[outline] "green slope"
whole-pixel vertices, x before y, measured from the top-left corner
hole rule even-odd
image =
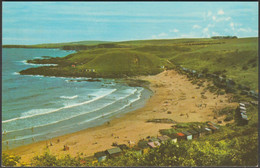
[[[40,60],[40,63],[58,63],[64,71],[59,73],[76,74],[82,76],[95,76],[92,74],[86,74],[84,70],[87,69],[96,69],[96,76],[103,77],[121,77],[127,75],[131,76],[138,75],[154,74],[159,72],[163,69],[157,68],[163,65],[169,67],[174,67],[170,64],[166,63],[169,59],[174,65],[178,65],[201,72],[208,69],[208,73],[214,73],[231,78],[237,83],[245,85],[255,90],[258,88],[258,38],[221,39],[205,39],[196,38],[194,39],[178,39],[156,40],[145,40],[107,43],[94,45],[83,45],[84,47],[74,43],[71,45],[78,46],[79,51],[61,59]],[[72,70],[71,65],[76,64],[76,68]],[[138,63],[134,63],[134,59],[138,59]],[[31,69],[29,73],[33,73]]]
[[[167,65],[167,62],[165,60],[153,55],[131,50],[132,49],[95,49],[93,50],[81,51],[63,58],[48,59],[29,61],[32,63],[54,63],[60,65],[56,67],[47,67],[31,68],[27,70],[21,71],[22,74],[37,74],[49,76],[80,76],[103,77],[120,77],[140,75],[156,74],[164,70],[160,67],[163,65]],[[95,69],[95,73],[85,71],[88,69]],[[75,67],[72,66],[75,65]]]
[[[1,47],[6,48],[61,48],[65,46],[79,46],[80,44],[80,46],[84,45],[82,46],[89,45],[95,45],[99,44],[110,43],[109,41],[77,41],[79,42],[74,42],[58,43],[47,43],[43,44],[29,45],[4,45]]]

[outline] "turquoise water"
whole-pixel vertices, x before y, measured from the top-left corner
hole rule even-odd
[[[83,81],[88,78],[72,78],[50,77],[45,77],[37,75],[20,75],[18,72],[24,69],[40,66],[33,64],[27,64],[25,60],[36,58],[42,58],[42,56],[61,57],[65,56],[74,52],[55,49],[40,49],[4,48],[2,52],[2,118],[2,143],[3,149],[9,149],[23,145],[52,138],[61,135],[78,131],[83,129],[100,125],[109,120],[113,117],[117,117],[125,113],[136,109],[144,105],[151,93],[149,90],[139,87],[132,87],[119,83],[112,79],[100,79],[100,82],[93,82]],[[44,65],[47,66],[56,66],[54,65]]]

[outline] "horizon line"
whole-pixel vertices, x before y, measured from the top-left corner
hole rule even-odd
[[[125,42],[136,41],[140,41],[157,40],[168,40],[185,39],[209,39],[213,37],[219,37],[217,36],[212,36],[210,37],[190,37],[170,38],[162,39],[164,38],[160,39],[143,39],[127,40],[112,41],[102,40],[85,40],[75,41],[59,42],[42,43],[32,44],[2,44],[2,46],[7,45],[39,45],[54,44],[69,43],[86,42],[96,41],[97,42],[105,42],[109,43],[120,42]],[[243,37],[235,36],[238,38],[258,38],[258,36],[253,36]],[[221,36],[226,37],[223,35],[218,35]],[[229,36],[231,35],[227,35],[225,36]],[[88,45],[87,43],[86,45]]]

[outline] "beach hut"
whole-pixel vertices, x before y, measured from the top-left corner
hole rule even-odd
[[[141,153],[143,153],[141,148],[137,146],[136,146],[132,148],[135,152],[136,154],[141,155],[143,154]]]
[[[114,148],[112,148],[105,151],[106,154],[110,157],[114,157],[119,156],[122,152],[122,150],[118,147]]]
[[[220,129],[214,125],[213,126],[209,126],[209,127],[212,131],[212,133],[214,133],[218,131]]]
[[[106,151],[102,151],[100,152],[94,153],[94,157],[98,159],[98,163],[99,162],[106,160],[107,156],[105,152]]]
[[[188,140],[192,140],[192,134],[186,131],[182,131],[183,135],[184,134],[186,139]]]
[[[182,133],[180,132],[174,135],[178,136],[177,137],[178,142],[179,141],[184,140],[186,139],[185,135]]]
[[[155,148],[161,145],[159,142],[160,141],[156,141],[152,142],[148,142],[148,146],[151,148]]]
[[[240,103],[238,104],[242,107],[245,107],[245,104],[244,103]]]
[[[241,106],[239,106],[239,109],[242,110],[246,111],[246,108]]]
[[[177,135],[176,134],[172,134],[168,136],[171,138],[171,142],[173,142],[177,143],[178,139],[177,140]]]
[[[199,137],[199,133],[197,131],[193,130],[188,130],[188,132],[192,134],[192,138],[195,139]]]
[[[206,134],[207,135],[212,133],[212,130],[209,128],[205,128]]]
[[[201,128],[196,130],[198,133],[200,138],[201,137],[203,136],[206,135],[207,131],[206,132],[205,128]]]
[[[159,140],[159,139],[154,137],[152,137],[147,140],[150,142],[160,141]]]
[[[126,150],[130,148],[125,144],[120,144],[116,146],[118,147],[122,150]]]
[[[142,153],[144,154],[148,153],[149,149],[148,141],[147,141],[142,140],[138,142],[138,147],[142,149]]]
[[[241,113],[241,117],[245,119],[247,119],[247,115],[243,113]]]
[[[166,141],[171,140],[169,139],[171,138],[166,135],[162,135],[164,136],[160,136],[158,137],[159,141],[159,142],[164,143]]]
[[[246,114],[246,110],[240,110],[240,113],[242,113]]]
[[[211,126],[215,126],[217,124],[211,121],[210,121],[206,123],[208,124],[207,125]]]

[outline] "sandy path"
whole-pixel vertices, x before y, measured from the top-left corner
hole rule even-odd
[[[87,156],[91,156],[96,152],[112,148],[112,143],[114,142],[127,144],[129,140],[136,142],[139,140],[148,136],[155,136],[159,135],[159,129],[171,128],[171,124],[146,123],[147,119],[160,118],[170,118],[178,122],[191,122],[196,121],[200,122],[207,121],[212,121],[216,122],[221,119],[213,119],[214,115],[212,111],[215,108],[222,108],[226,106],[235,106],[235,103],[228,103],[227,99],[227,95],[221,95],[217,97],[208,91],[204,94],[208,99],[202,99],[200,94],[203,90],[203,87],[196,89],[197,85],[193,85],[185,76],[179,74],[172,70],[170,71],[165,71],[157,75],[153,76],[137,77],[141,79],[147,80],[151,82],[150,88],[154,91],[154,95],[149,99],[144,107],[135,111],[128,113],[121,117],[112,120],[109,125],[107,124],[93,128],[91,128],[74,133],[58,137],[51,140],[53,146],[48,147],[51,153],[62,156],[62,155],[69,154],[75,157],[78,153],[82,153]],[[7,151],[21,156],[23,161],[28,162],[34,155],[43,153],[46,147],[46,143],[51,141],[44,141],[24,146],[9,151]],[[71,148],[67,151],[62,151],[63,147],[66,144]],[[207,104],[206,106],[198,107],[199,104]],[[61,142],[56,142],[58,138]]]

